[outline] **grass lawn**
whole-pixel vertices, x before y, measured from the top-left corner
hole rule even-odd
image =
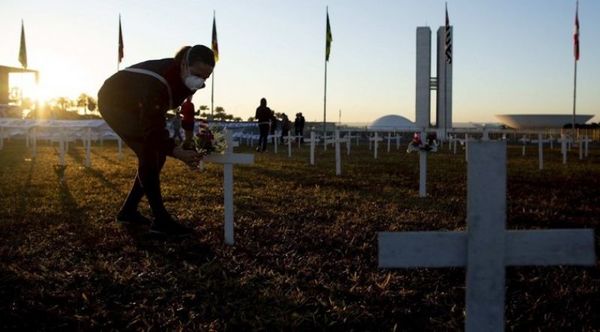
[[[80,144],[72,145],[67,155],[64,173],[58,168],[57,148],[40,143],[37,158],[31,159],[23,141],[12,140],[0,152],[0,330],[50,329],[214,330],[461,330],[464,323],[465,269],[377,269],[377,231],[464,230],[466,211],[466,167],[463,154],[454,155],[446,149],[429,157],[428,198],[418,198],[418,156],[393,149],[389,154],[381,147],[376,161],[364,143],[347,156],[343,150],[342,176],[335,177],[334,149],[316,151],[316,166],[308,165],[308,148],[294,149],[292,158],[287,158],[287,147],[280,146],[279,153],[256,154],[255,166],[234,166],[235,246],[223,245],[222,166],[209,164],[203,172],[190,172],[182,163],[169,158],[161,177],[166,207],[195,232],[194,237],[183,240],[165,239],[148,234],[146,229],[116,225],[114,216],[127,193],[135,173],[136,158],[129,150],[119,161],[116,145],[92,146],[92,168],[84,168],[85,153]],[[593,145],[589,160],[579,161],[575,150],[570,154],[568,166],[562,165],[559,149],[545,151],[545,171],[537,170],[537,148],[530,146],[527,157],[522,157],[519,144],[509,147],[507,229],[596,228],[600,225],[600,151]],[[512,267],[507,269],[506,324],[507,330],[600,330],[600,269],[593,267]],[[141,212],[151,215],[143,200]],[[252,152],[248,146],[238,151]]]

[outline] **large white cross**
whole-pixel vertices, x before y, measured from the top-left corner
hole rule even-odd
[[[254,164],[254,154],[248,154],[234,153],[233,150],[234,145],[230,131],[223,131],[226,139],[226,151],[222,154],[212,154],[204,157],[202,161],[223,164],[224,184],[223,182],[224,192],[224,233],[225,243],[229,245],[234,245],[234,216],[233,193],[233,164]]]
[[[288,135],[283,139],[285,140],[288,147],[288,157],[291,157],[292,155],[292,143],[296,138],[296,136],[292,136],[290,135],[290,131],[288,131]]]
[[[506,143],[498,140],[488,142],[471,142],[469,149],[469,157],[467,187],[467,232],[379,232],[378,237],[379,268],[453,267],[458,266],[466,266],[466,331],[502,331],[504,326],[505,266],[546,265],[595,265],[594,231],[590,229],[537,230],[527,231],[506,231]]]

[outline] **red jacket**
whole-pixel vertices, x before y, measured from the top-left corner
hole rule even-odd
[[[194,104],[185,100],[181,106],[181,113],[183,117],[182,121],[185,122],[194,122]]]

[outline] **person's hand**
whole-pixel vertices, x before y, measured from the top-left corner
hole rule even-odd
[[[176,146],[173,150],[173,157],[179,160],[180,160],[192,168],[196,168],[201,160],[203,158],[202,157],[199,153],[194,150],[186,150],[184,149],[180,146]]]

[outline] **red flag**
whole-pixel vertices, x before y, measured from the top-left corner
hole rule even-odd
[[[578,61],[580,57],[580,52],[579,33],[579,29],[578,8],[578,0],[577,3],[576,9],[575,24],[575,29],[573,39],[574,37],[574,56],[576,61]]]
[[[121,18],[119,14],[119,30],[118,57],[118,63],[122,63],[121,62],[124,56],[124,50],[121,23]]]

